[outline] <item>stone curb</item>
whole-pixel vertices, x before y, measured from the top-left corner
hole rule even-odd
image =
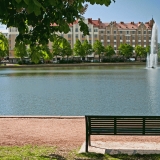
[[[7,116],[0,116],[0,118],[35,118],[39,119],[37,118],[42,119],[84,119],[85,116],[21,116],[23,115],[17,116],[9,116],[5,115]]]

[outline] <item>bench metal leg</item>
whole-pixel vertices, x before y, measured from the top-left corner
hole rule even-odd
[[[87,135],[86,133],[86,147],[85,145],[86,149],[85,149],[87,153],[88,151],[88,145],[90,145],[91,144],[90,139],[90,135]]]

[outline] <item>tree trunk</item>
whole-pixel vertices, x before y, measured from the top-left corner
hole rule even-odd
[[[100,61],[100,53],[99,55],[99,63]]]

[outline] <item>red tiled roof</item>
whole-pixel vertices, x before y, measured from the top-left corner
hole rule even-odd
[[[102,22],[98,17],[98,20],[92,20],[92,18],[88,18],[88,23],[93,24],[94,27],[102,28],[102,29],[108,26],[112,23],[113,24],[119,29],[128,29],[132,30],[133,28],[133,30],[138,29],[138,28],[141,24],[145,25],[147,29],[151,29],[153,27],[150,25],[150,21],[145,23],[141,22],[136,23],[132,22],[128,23],[120,22],[121,23],[116,23],[116,21],[115,21],[108,23],[104,22],[106,23],[102,23]],[[73,26],[73,25],[78,23],[78,20],[76,20],[73,24],[69,24],[69,26]],[[51,24],[51,26],[57,26],[55,22],[54,24]]]

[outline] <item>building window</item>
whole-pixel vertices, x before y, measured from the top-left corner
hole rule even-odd
[[[120,35],[121,34],[124,32],[120,31]]]
[[[78,38],[78,34],[76,34],[76,38]]]
[[[116,45],[116,42],[114,42],[114,45]]]
[[[126,36],[126,40],[130,40],[130,37],[128,36]]]
[[[149,34],[151,34],[151,31],[148,31]]]
[[[135,40],[135,38],[136,37],[132,36],[132,40]]]
[[[146,40],[146,36],[145,35],[143,39]]]
[[[114,29],[114,34],[116,34],[116,31]]]
[[[149,40],[151,40],[151,36],[149,36]]]
[[[138,31],[138,34],[141,34],[141,31]]]
[[[98,29],[94,29],[94,32],[98,32]]]
[[[129,31],[127,31],[127,34],[129,34]]]
[[[91,40],[89,40],[90,45],[91,44]]]
[[[114,51],[115,50],[118,48],[114,47]]]
[[[90,27],[89,30],[90,33],[92,31]]]
[[[110,40],[110,36],[107,36],[107,39]]]
[[[71,38],[71,34],[68,34],[68,38]]]
[[[101,39],[103,39],[103,36],[101,36]]]
[[[78,32],[78,28],[75,28],[75,32]]]
[[[114,36],[114,40],[116,40],[116,36]]]
[[[71,45],[71,40],[69,40],[68,41]]]
[[[141,45],[141,42],[138,42],[138,45]]]
[[[97,38],[97,34],[96,35],[95,33],[94,38]]]
[[[120,36],[120,40],[122,40],[122,36]]]
[[[100,32],[103,34],[103,31]]]
[[[141,40],[141,36],[140,37],[139,35],[138,40]]]
[[[110,42],[107,42],[107,45],[110,45]]]
[[[143,34],[146,34],[146,31],[144,31]]]
[[[110,34],[110,31],[107,31],[107,34]]]
[[[132,31],[132,34],[135,34],[135,31]]]

